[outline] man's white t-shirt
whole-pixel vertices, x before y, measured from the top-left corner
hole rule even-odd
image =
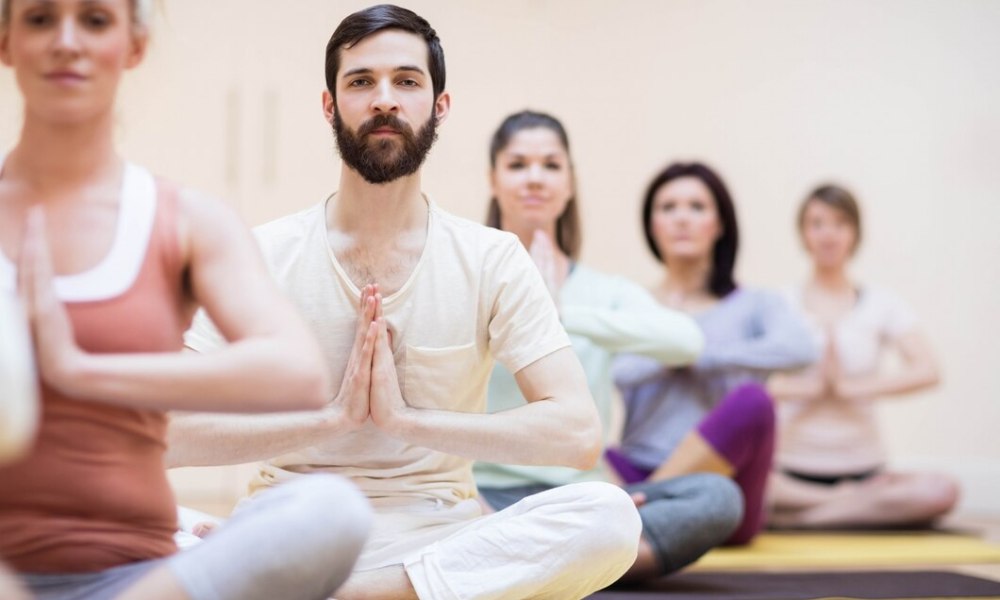
[[[495,358],[512,373],[569,344],[552,300],[534,264],[516,236],[447,214],[430,201],[426,246],[411,276],[397,292],[383,299],[384,315],[392,332],[393,353],[403,397],[410,406],[466,412],[485,412],[487,386]],[[331,472],[350,478],[377,507],[451,506],[476,495],[470,459],[415,446],[386,435],[370,421],[358,431],[331,438],[328,442],[263,461],[250,489],[254,492],[305,472]],[[338,392],[352,347],[359,315],[360,289],[352,283],[328,244],[323,203],[254,229],[267,264],[278,285],[291,298],[322,346],[332,378],[331,399]],[[202,311],[184,340],[188,348],[208,353],[226,343]]]

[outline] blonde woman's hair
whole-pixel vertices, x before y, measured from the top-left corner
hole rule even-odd
[[[130,0],[131,7],[133,12],[133,24],[144,29],[148,29],[151,23],[154,0]],[[0,0],[0,28],[4,28],[9,24],[11,0]]]

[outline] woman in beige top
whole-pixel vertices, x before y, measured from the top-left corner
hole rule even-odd
[[[848,266],[861,240],[860,210],[850,191],[829,184],[815,189],[800,206],[798,224],[802,241],[813,262],[813,276],[804,285],[789,290],[789,300],[807,315],[825,351],[823,360],[800,373],[772,378],[770,388],[779,403],[779,444],[771,486],[771,524],[781,527],[827,528],[896,526],[925,524],[950,511],[957,501],[958,487],[952,478],[941,474],[892,472],[885,468],[885,454],[879,437],[874,408],[875,400],[929,388],[938,382],[938,366],[908,307],[888,291],[855,283],[848,274]],[[893,350],[901,357],[899,368],[890,373],[879,369],[881,355]]]

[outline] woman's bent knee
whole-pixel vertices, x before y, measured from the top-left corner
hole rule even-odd
[[[736,388],[731,394],[736,408],[743,416],[748,428],[759,434],[775,430],[776,420],[774,402],[769,394],[763,386],[757,383],[748,383]]]
[[[957,504],[960,497],[960,488],[958,482],[950,476],[939,474],[926,474],[919,476],[915,484],[917,488],[915,492],[921,500],[929,519],[940,517],[952,511]]]
[[[323,550],[350,551],[355,548],[359,553],[366,540],[373,521],[372,511],[366,498],[353,484],[341,477],[325,474],[312,474],[301,478],[294,483],[299,483],[296,504],[302,518],[306,519],[316,531],[322,533],[316,539],[324,546]]]

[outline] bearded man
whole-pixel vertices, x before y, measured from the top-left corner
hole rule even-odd
[[[171,424],[170,466],[226,464],[261,461],[247,503],[261,490],[320,471],[348,477],[369,499],[376,515],[373,532],[355,570],[337,598],[582,598],[618,579],[635,560],[640,532],[639,516],[629,495],[608,483],[580,483],[534,495],[500,512],[483,516],[471,472],[472,460],[590,468],[599,457],[601,429],[586,380],[540,275],[516,236],[446,214],[421,191],[420,167],[450,109],[441,43],[427,21],[407,9],[382,4],[348,16],[336,29],[327,47],[323,109],[343,160],[340,189],[319,205],[257,228],[256,234],[271,272],[318,336],[327,358],[333,383],[328,406],[316,413],[258,416],[176,415]],[[514,373],[527,404],[501,413],[485,414],[487,382],[495,359]],[[199,318],[185,340],[190,349],[209,353],[225,342],[206,319]]]

